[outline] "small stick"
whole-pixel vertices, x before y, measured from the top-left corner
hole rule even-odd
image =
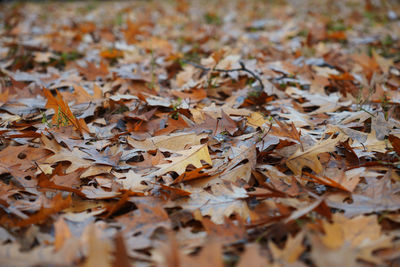
[[[182,62],[189,64],[206,72],[211,71],[215,72],[230,73],[228,72],[243,71],[249,73],[252,77],[258,81],[261,87],[261,92],[265,88],[263,83],[260,77],[252,71],[246,68],[245,64],[241,61],[239,63],[241,67],[242,68],[228,69],[220,69],[213,67],[215,68],[208,68],[202,65],[183,59]]]

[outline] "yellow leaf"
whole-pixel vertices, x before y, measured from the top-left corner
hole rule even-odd
[[[349,219],[340,214],[334,214],[333,219],[333,223],[323,222],[323,227],[325,235],[320,238],[322,242],[328,249],[337,250],[349,244],[349,249],[353,250],[353,252],[357,254],[357,258],[377,264],[382,264],[382,260],[379,258],[373,255],[373,251],[393,246],[391,242],[392,237],[388,235],[382,234],[380,226],[376,215],[366,216],[359,216]]]
[[[187,165],[191,164],[197,168],[203,167],[201,161],[203,161],[211,165],[212,165],[212,161],[209,154],[207,145],[207,144],[194,146],[187,150],[178,151],[177,153],[183,155],[178,157],[168,158],[173,162],[166,164],[156,165],[161,168],[157,171],[150,174],[153,176],[161,175],[171,171],[178,173],[179,175],[185,172]]]
[[[300,147],[286,162],[287,167],[296,175],[301,175],[303,167],[308,167],[312,169],[315,173],[321,173],[323,169],[321,164],[318,158],[318,154],[326,152],[333,152],[337,143],[345,141],[348,137],[343,133],[339,133],[339,135],[335,138],[332,136],[325,140],[320,141],[319,143],[310,148],[305,151],[301,151]]]
[[[262,127],[264,124],[269,122],[269,120],[264,118],[264,117],[261,113],[257,112],[253,112],[249,118],[247,118],[247,123],[251,126]]]
[[[284,249],[279,249],[271,240],[269,243],[269,247],[271,251],[272,255],[275,260],[283,260],[287,262],[288,263],[292,263],[296,262],[302,253],[304,252],[305,248],[302,243],[304,238],[304,232],[301,232],[295,237],[294,238],[289,235],[289,236],[286,242]]]
[[[162,149],[166,149],[176,151],[184,150],[186,145],[201,145],[200,140],[207,137],[207,134],[203,134],[197,135],[193,133],[180,133],[176,134],[166,135],[153,137],[142,141],[138,141],[130,137],[127,138],[128,144],[135,148],[149,150]]]

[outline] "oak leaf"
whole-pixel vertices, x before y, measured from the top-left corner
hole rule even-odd
[[[43,91],[47,99],[46,108],[51,108],[55,111],[55,116],[53,122],[54,123],[62,122],[68,125],[68,124],[72,124],[82,135],[83,131],[89,132],[89,130],[84,120],[82,119],[77,119],[72,112],[69,107],[67,103],[65,103],[62,97],[58,92],[56,89],[56,97],[53,96],[50,91],[44,88]]]
[[[228,217],[233,214],[237,214],[244,219],[248,218],[250,211],[246,203],[243,199],[248,197],[245,189],[233,185],[229,188],[223,184],[217,184],[212,186],[211,192],[199,188],[193,189],[189,198],[179,199],[174,202],[174,206],[180,206],[185,209],[192,211],[199,209],[203,216],[209,215],[214,223],[219,224],[224,223],[225,217]]]
[[[208,149],[206,144],[204,145],[199,145],[193,146],[187,150],[181,150],[176,153],[181,154],[181,156],[169,158],[165,160],[171,160],[171,163],[158,165],[155,167],[159,167],[160,169],[150,174],[152,176],[156,176],[164,174],[173,171],[179,174],[179,175],[185,172],[187,166],[190,164],[197,168],[201,167],[203,166],[201,160],[208,164],[212,166],[212,161],[209,154]]]
[[[129,136],[128,135],[127,140],[128,144],[135,148],[147,150],[166,149],[175,151],[184,150],[187,145],[193,146],[194,145],[201,145],[200,140],[207,137],[206,133],[197,135],[193,133],[178,133],[176,134],[164,135],[160,136],[156,136],[142,141],[138,141]]]
[[[283,249],[281,249],[275,245],[272,241],[269,241],[268,245],[271,251],[271,253],[275,261],[278,261],[282,260],[287,263],[293,263],[297,261],[306,248],[305,247],[302,243],[303,243],[304,236],[304,232],[299,232],[295,237],[289,236]]]
[[[347,137],[343,133],[339,133],[339,135],[335,137],[332,135],[327,139],[321,141],[312,147],[304,151],[299,148],[294,154],[287,159],[286,164],[289,169],[296,175],[301,175],[303,167],[308,167],[317,173],[322,173],[323,168],[318,158],[318,155],[325,152],[332,152],[335,150],[335,146],[340,142],[346,141]]]
[[[362,215],[349,219],[340,214],[333,214],[333,223],[323,222],[323,227],[325,235],[320,238],[326,247],[334,250],[339,249],[346,244],[350,244],[350,248],[358,258],[377,264],[384,263],[380,259],[372,254],[376,250],[391,247],[391,241],[392,237],[381,233],[381,227],[378,222],[376,215],[366,216],[362,216]]]

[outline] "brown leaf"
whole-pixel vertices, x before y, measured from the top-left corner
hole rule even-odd
[[[101,77],[103,80],[109,73],[108,67],[104,61],[101,61],[99,67],[95,67],[97,66],[93,63],[91,62],[86,62],[87,66],[86,68],[76,65],[76,67],[80,73],[82,73],[88,81],[94,81],[99,77]]]
[[[157,205],[152,206],[145,204],[137,204],[138,209],[132,213],[121,216],[116,220],[124,226],[123,233],[137,234],[141,234],[146,238],[150,238],[150,237],[156,229],[160,227],[162,228],[169,229],[171,225],[168,215],[163,208]]]
[[[229,244],[242,241],[246,239],[247,235],[244,225],[243,221],[239,220],[237,224],[225,217],[225,224],[217,224],[213,223],[209,218],[203,217],[201,221],[205,229],[210,237],[214,238],[223,244]]]
[[[114,260],[112,265],[115,267],[130,267],[132,266],[131,261],[128,255],[123,235],[121,233],[117,233],[114,242],[115,243],[114,256]]]
[[[384,178],[379,179],[373,178],[368,179],[367,188],[364,189],[364,194],[358,193],[352,195],[353,202],[351,204],[345,203],[339,199],[340,200],[328,200],[327,202],[328,206],[344,210],[346,216],[351,217],[358,215],[365,214],[373,212],[388,211],[394,211],[400,208],[400,196],[395,193],[393,189],[391,181],[389,177],[390,175],[390,171],[388,171]]]
[[[397,154],[400,155],[400,138],[394,135],[389,135],[389,138],[388,138]]]
[[[38,212],[27,219],[16,222],[16,226],[22,227],[33,224],[46,222],[47,220],[51,215],[69,207],[72,203],[71,195],[68,195],[68,197],[64,199],[63,199],[61,194],[57,194],[52,200],[51,198],[51,206],[48,208],[43,208]]]

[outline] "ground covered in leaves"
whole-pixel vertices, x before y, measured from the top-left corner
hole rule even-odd
[[[182,1],[15,3],[1,4],[0,9],[0,266],[7,266],[299,266],[400,266],[400,4],[396,1],[244,1]]]

